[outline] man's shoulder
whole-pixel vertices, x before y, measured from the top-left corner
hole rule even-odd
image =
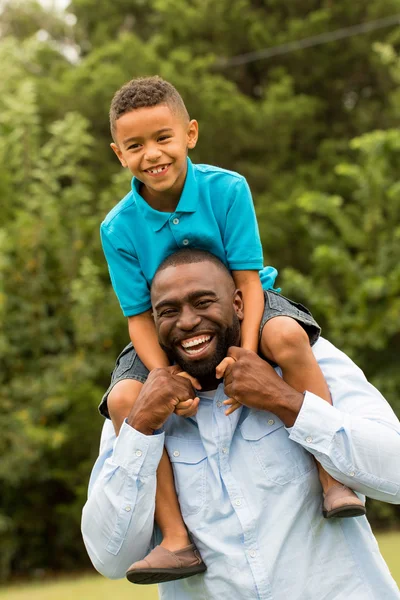
[[[200,164],[194,164],[193,167],[199,184],[206,183],[211,185],[223,182],[225,185],[228,181],[233,183],[241,181],[245,181],[245,177],[237,172],[225,169],[214,165]]]
[[[132,216],[131,213],[136,211],[136,203],[134,195],[132,190],[127,193],[125,197],[120,200],[116,206],[114,206],[106,216],[101,225],[101,230],[108,230],[111,226],[114,227],[117,223],[121,223],[127,218]]]

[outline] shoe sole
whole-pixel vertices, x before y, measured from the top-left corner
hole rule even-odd
[[[130,582],[143,585],[163,583],[183,579],[202,573],[206,570],[206,566],[203,564],[189,567],[170,569],[152,568],[128,571],[125,576]]]
[[[339,518],[346,518],[357,517],[366,515],[366,508],[362,506],[356,505],[352,506],[336,508],[330,511],[323,510],[323,514],[324,518],[329,519],[334,517]]]

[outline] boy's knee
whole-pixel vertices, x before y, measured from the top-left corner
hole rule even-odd
[[[278,365],[282,366],[292,361],[297,359],[311,348],[308,334],[298,322],[291,318],[283,317],[275,317],[266,323],[263,332],[262,337],[273,359]]]
[[[109,394],[107,400],[107,405],[110,416],[124,414],[126,416],[128,415],[135,401],[139,394],[143,384],[135,380],[126,379],[118,382],[112,389]]]

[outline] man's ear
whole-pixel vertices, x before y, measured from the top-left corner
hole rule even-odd
[[[127,168],[128,165],[127,164],[123,157],[122,153],[118,146],[117,146],[114,142],[109,145],[117,156],[121,164],[124,168]]]
[[[234,309],[239,320],[242,321],[244,316],[244,309],[243,298],[241,290],[237,289],[234,291],[233,302]]]

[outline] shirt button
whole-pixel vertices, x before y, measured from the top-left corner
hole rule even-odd
[[[235,501],[235,505],[237,506],[241,506],[242,503],[240,499],[236,499]]]
[[[314,439],[310,436],[308,436],[305,441],[308,443],[311,443],[313,440]]]
[[[250,557],[255,558],[257,554],[256,551],[252,550],[249,552],[250,556]]]
[[[178,218],[174,218],[173,221],[172,221],[174,225],[178,225],[180,221],[179,220]]]
[[[218,401],[216,405],[217,405],[218,408],[221,408],[222,406],[222,402]]]
[[[176,457],[180,456],[180,452],[177,450],[176,450],[173,452],[173,456]]]
[[[354,477],[355,476],[355,472],[353,471],[349,473],[349,476]]]
[[[228,452],[228,450],[225,446],[223,449],[222,447],[222,452],[225,454],[229,453]]]
[[[141,457],[142,456],[142,452],[141,450],[137,450],[135,454],[136,454],[137,457]]]
[[[269,419],[268,421],[268,425],[273,425],[275,423],[274,419]]]
[[[131,510],[131,506],[126,506],[125,509],[126,512],[130,512]]]
[[[185,246],[189,245],[189,241],[188,239],[184,239],[183,241],[183,245],[185,245]]]

